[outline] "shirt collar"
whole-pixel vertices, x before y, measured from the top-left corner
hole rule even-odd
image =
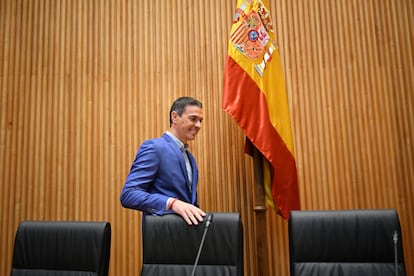
[[[176,137],[172,132],[168,131],[166,131],[166,134],[170,136],[182,151],[188,150],[189,149],[189,145],[187,144],[185,144]]]

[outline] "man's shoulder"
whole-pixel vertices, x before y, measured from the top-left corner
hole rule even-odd
[[[168,135],[164,134],[160,137],[154,138],[145,140],[142,145],[146,145],[147,146],[151,145],[156,146],[163,146],[168,144],[171,140],[171,139]]]

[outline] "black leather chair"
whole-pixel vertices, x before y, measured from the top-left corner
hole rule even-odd
[[[190,226],[178,215],[171,214],[163,216],[153,216],[147,215],[144,220],[143,245],[143,264],[141,276],[156,276],[158,275],[179,276],[191,275],[205,228],[206,224],[206,220],[197,226]],[[236,213],[213,213],[213,220],[208,229],[204,242],[195,273],[198,276],[225,276],[239,276],[243,275],[243,232],[240,214]]]
[[[310,211],[291,211],[288,228],[289,233],[290,265],[291,275],[305,275],[309,276],[316,275],[366,276],[405,275],[405,268],[401,230],[397,212],[392,209],[373,209],[369,210]]]
[[[57,221],[23,221],[18,227],[15,240],[11,275],[14,276],[76,276],[108,275],[110,254],[111,234],[110,222],[79,222]]]

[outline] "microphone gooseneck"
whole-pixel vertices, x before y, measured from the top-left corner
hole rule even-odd
[[[393,235],[394,249],[394,258],[395,264],[394,262],[395,272],[395,276],[398,276],[398,246],[398,234],[396,230],[395,230]]]
[[[209,226],[212,222],[213,218],[213,214],[211,213],[210,213],[207,218],[206,224],[206,228],[210,227]]]
[[[211,213],[210,213],[207,218],[206,223],[204,230],[204,231],[200,245],[198,251],[191,275],[192,276],[196,275],[195,274],[195,272],[198,262],[203,246],[206,235],[209,227],[212,222],[213,218],[213,214]]]

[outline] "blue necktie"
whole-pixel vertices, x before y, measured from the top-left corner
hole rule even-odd
[[[192,187],[192,170],[190,162],[188,156],[188,147],[184,147],[183,149],[183,153],[185,161],[187,171],[189,182],[190,183],[189,188],[189,189],[191,193]]]

